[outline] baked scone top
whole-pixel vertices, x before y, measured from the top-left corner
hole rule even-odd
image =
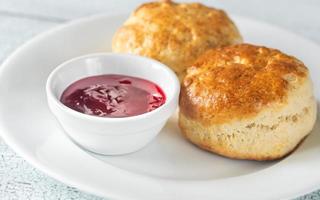
[[[126,52],[150,57],[158,60],[171,67],[178,74],[184,72],[186,67],[190,66],[199,55],[209,48],[231,44],[240,43],[242,39],[237,29],[233,23],[229,18],[224,11],[208,7],[198,3],[175,3],[168,0],[163,2],[153,2],[144,4],[134,11],[129,18],[117,32],[114,37],[112,47],[114,52]]]
[[[194,65],[187,70],[187,74],[183,80],[180,97],[180,110],[183,114],[192,119],[198,120],[204,123],[223,123],[231,120],[253,116],[267,106],[273,103],[285,104],[289,92],[302,84],[308,75],[308,71],[302,62],[295,58],[282,53],[278,50],[246,44],[241,44],[209,50],[197,59]]]

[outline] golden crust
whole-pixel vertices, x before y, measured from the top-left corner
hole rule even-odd
[[[307,78],[308,71],[302,62],[295,58],[284,54],[277,50],[264,47],[245,44],[241,44],[209,50],[197,59],[194,65],[188,69],[182,85],[180,97],[180,111],[187,117],[203,124],[224,123],[237,119],[241,119],[254,116],[266,106],[275,103],[282,106],[286,103],[288,91]]]
[[[208,7],[198,3],[176,3],[166,1],[162,2],[153,2],[144,4],[134,11],[130,17],[118,31],[113,38],[112,47],[113,51],[118,52],[126,52],[150,57],[158,60],[171,67],[180,77],[184,72],[186,67],[193,63],[196,58],[207,49],[231,44],[240,43],[242,39],[236,27],[223,10]]]

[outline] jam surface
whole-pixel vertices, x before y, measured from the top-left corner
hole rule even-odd
[[[103,117],[125,117],[139,115],[153,110],[164,104],[166,99],[165,95],[161,88],[151,81],[135,77],[120,75],[108,74],[106,75],[102,75],[87,77],[76,81],[66,88],[61,97],[60,101],[65,105],[72,109],[82,113]]]

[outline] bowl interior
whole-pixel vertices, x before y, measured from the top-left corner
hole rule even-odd
[[[94,54],[73,59],[62,64],[53,71],[48,80],[49,87],[57,99],[59,99],[63,92],[69,85],[78,80],[90,76],[108,74],[118,74],[132,76],[142,78],[153,82],[162,88],[166,96],[168,103],[179,91],[179,82],[174,73],[167,67],[161,63],[145,57],[122,54],[115,54],[109,53],[107,54]]]

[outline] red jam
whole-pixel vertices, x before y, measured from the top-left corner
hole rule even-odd
[[[103,75],[93,76],[81,79],[71,84],[63,93],[60,100],[65,105],[72,109],[82,113],[104,117],[125,117],[139,115],[153,110],[159,107],[165,103],[166,99],[165,95],[161,88],[154,83],[144,79],[129,76],[108,74],[109,75]]]

